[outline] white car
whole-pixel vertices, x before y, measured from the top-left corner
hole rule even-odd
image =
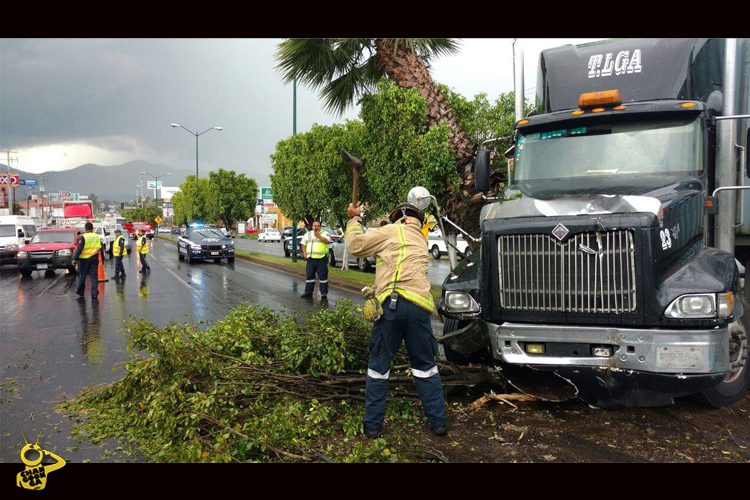
[[[448,251],[448,248],[442,235],[440,230],[436,229],[435,231],[429,233],[427,244],[428,246],[428,250],[434,259],[438,260],[443,255],[447,255]],[[468,244],[460,233],[457,237],[456,246],[460,252],[467,254]]]
[[[115,232],[116,229],[120,229],[121,233],[124,238],[125,248],[130,255],[132,252],[131,248],[132,242],[127,232],[122,225],[123,224],[109,224],[105,226],[105,227],[109,233],[108,237],[113,244],[117,236]]]
[[[281,242],[281,234],[278,230],[274,229],[265,229],[259,233],[258,240],[260,242],[267,242],[274,241]]]
[[[112,257],[112,243],[115,237],[114,233],[109,230],[106,226],[99,224],[94,224],[94,232],[100,237],[101,241],[105,243],[105,253]],[[81,233],[85,232],[81,228]]]

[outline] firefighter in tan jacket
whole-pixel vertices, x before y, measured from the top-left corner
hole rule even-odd
[[[383,315],[373,325],[366,383],[366,396],[364,426],[366,435],[371,438],[379,436],[382,429],[391,361],[405,339],[418,394],[434,435],[446,435],[446,413],[441,380],[435,360],[438,345],[432,334],[430,316],[434,308],[428,277],[428,254],[421,228],[425,215],[413,205],[405,203],[396,207],[388,217],[392,223],[366,232],[362,230],[360,205],[349,205],[348,214],[351,218],[346,227],[346,245],[353,256],[362,257],[374,255],[377,263],[375,285],[378,300],[383,304]]]

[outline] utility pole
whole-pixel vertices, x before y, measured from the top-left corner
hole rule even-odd
[[[292,226],[291,257],[292,262],[297,262],[297,222],[294,220],[292,220]],[[297,82],[296,77],[293,81],[293,135],[296,135],[297,131],[297,86]]]
[[[9,208],[9,214],[14,216],[14,206],[15,200],[14,191],[10,183],[11,169],[11,153],[17,154],[17,151],[13,150],[6,150],[7,160],[7,178],[6,193],[8,193],[6,196],[6,200],[8,200]],[[17,156],[15,159],[17,163]]]

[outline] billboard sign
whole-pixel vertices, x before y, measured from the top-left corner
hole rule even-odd
[[[261,198],[265,200],[269,200],[273,199],[273,189],[270,187],[262,187],[261,190]]]
[[[160,187],[160,197],[164,200],[170,200],[174,195],[176,193],[180,191],[180,187]]]
[[[162,187],[162,181],[154,181],[150,180],[148,181],[147,182],[147,189],[161,189]]]

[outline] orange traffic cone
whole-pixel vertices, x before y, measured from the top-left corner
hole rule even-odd
[[[99,259],[98,272],[98,282],[106,282],[110,280],[106,279],[105,274],[103,263],[104,257],[104,253],[100,251]]]

